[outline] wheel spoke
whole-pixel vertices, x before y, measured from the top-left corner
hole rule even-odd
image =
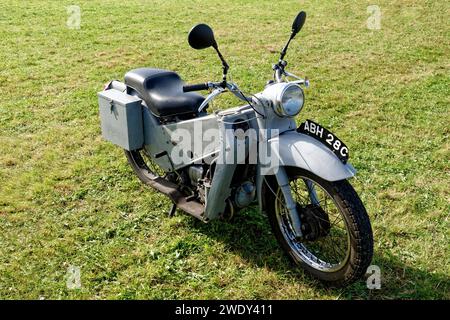
[[[331,196],[328,193],[320,184],[307,178],[299,177],[291,180],[290,184],[292,193],[299,206],[299,210],[304,210],[303,213],[310,216],[309,220],[303,221],[301,223],[318,223],[319,225],[314,227],[315,237],[310,241],[299,241],[295,236],[286,207],[284,199],[281,195],[281,190],[278,188],[275,198],[277,211],[280,218],[279,223],[288,241],[295,251],[301,255],[303,260],[310,261],[314,265],[319,264],[323,270],[328,270],[338,268],[345,263],[349,256],[349,233],[341,212]]]
[[[165,178],[165,173],[163,169],[158,165],[155,162],[148,154],[145,150],[142,150],[141,153],[142,154],[144,155],[143,159],[148,168],[151,172],[153,174],[159,177]]]

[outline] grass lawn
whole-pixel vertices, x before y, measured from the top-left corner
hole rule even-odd
[[[53,299],[242,299],[337,299],[450,298],[450,93],[450,2],[441,0],[431,1],[286,1],[196,1],[155,0],[149,1],[29,1],[1,0],[0,29],[0,298]],[[350,148],[352,164],[360,171],[354,183],[372,219],[375,243],[374,263],[381,268],[381,290],[368,290],[364,280],[344,289],[325,288],[291,265],[278,246],[265,217],[252,208],[239,213],[232,222],[213,222],[207,225],[179,212],[173,219],[165,218],[170,201],[141,184],[133,174],[122,151],[101,138],[96,94],[109,79],[122,79],[127,69],[150,66],[175,70],[189,83],[220,79],[221,66],[213,50],[195,51],[187,45],[187,32],[195,23],[206,22],[214,28],[222,52],[230,64],[233,80],[247,91],[259,92],[271,75],[271,67],[289,34],[292,19],[300,8],[308,12],[307,22],[286,56],[290,71],[310,78],[311,86],[306,92],[306,106],[297,120],[312,119],[326,126],[343,139]],[[376,3],[382,11],[381,30],[367,29],[367,6]],[[81,29],[67,28],[69,4],[81,7]],[[80,267],[81,289],[69,289],[66,284],[69,266]],[[234,98],[224,97],[215,106],[225,108],[238,104]]]

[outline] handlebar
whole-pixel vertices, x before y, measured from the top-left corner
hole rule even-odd
[[[274,71],[274,80],[278,83],[283,82],[283,75],[285,79],[286,78],[289,78],[288,77],[296,79],[295,81],[289,81],[287,82],[291,82],[304,85],[309,88],[309,80],[305,77],[304,79],[299,77],[296,75],[289,72],[285,70],[287,63],[286,61],[280,60],[278,64],[274,64],[272,67]]]
[[[207,90],[209,87],[208,83],[203,83],[199,84],[189,85],[184,85],[183,88],[183,92],[199,91],[203,90]]]

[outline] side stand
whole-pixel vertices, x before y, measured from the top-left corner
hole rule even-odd
[[[177,207],[175,203],[173,203],[171,207],[171,208],[168,213],[168,217],[173,217],[176,211]]]

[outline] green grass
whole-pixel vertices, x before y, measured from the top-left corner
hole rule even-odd
[[[165,298],[330,299],[450,298],[450,239],[449,235],[450,185],[449,1],[376,1],[382,11],[382,30],[369,30],[366,26],[368,1],[257,1],[115,1],[25,1],[1,0],[0,29],[0,298],[53,299],[142,299]],[[291,265],[278,247],[265,218],[254,207],[240,213],[231,223],[213,222],[207,225],[179,212],[172,220],[164,216],[170,205],[167,199],[142,185],[133,174],[121,150],[101,139],[96,93],[111,78],[121,79],[127,70],[145,65],[175,70],[190,83],[220,79],[221,66],[212,50],[196,51],[189,48],[186,40],[187,32],[195,23],[206,22],[214,28],[219,44],[230,65],[234,81],[247,91],[258,92],[271,76],[271,66],[289,33],[291,22],[299,8],[308,12],[308,18],[303,30],[292,44],[287,56],[290,71],[310,77],[311,87],[307,91],[307,104],[298,121],[309,117],[327,126],[347,143],[351,151],[351,162],[360,171],[353,183],[363,199],[372,220],[375,240],[374,264],[381,266],[382,290],[367,290],[364,280],[344,289],[325,288]],[[81,30],[71,30],[66,27],[66,5],[78,4],[82,10]],[[81,289],[69,290],[66,285],[67,269],[71,264],[81,268]],[[217,106],[225,108],[237,103],[227,96]]]

